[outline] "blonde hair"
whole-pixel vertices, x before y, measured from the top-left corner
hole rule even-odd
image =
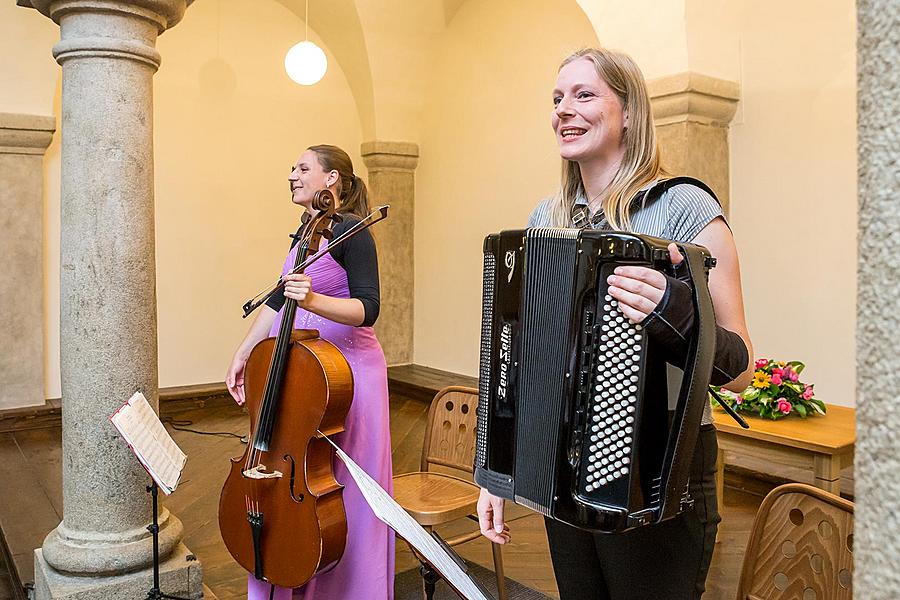
[[[622,138],[625,150],[620,166],[608,187],[602,205],[605,218],[614,229],[627,230],[630,226],[629,208],[631,201],[642,187],[655,180],[667,176],[661,164],[649,97],[644,78],[638,66],[629,55],[600,48],[585,48],[574,53],[561,62],[559,69],[572,62],[581,59],[590,60],[594,65],[598,75],[613,91],[622,103],[623,113],[628,116],[628,127],[624,130]],[[560,190],[551,201],[550,221],[552,226],[567,227],[572,226],[572,211],[576,198],[585,191],[578,163],[563,159]]]

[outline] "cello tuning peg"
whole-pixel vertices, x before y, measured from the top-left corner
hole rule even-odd
[[[335,223],[339,223],[343,222],[344,218],[341,214],[336,212],[331,218],[332,222]]]
[[[322,237],[327,240],[331,241],[333,238],[333,231],[330,229],[324,229],[322,232]]]

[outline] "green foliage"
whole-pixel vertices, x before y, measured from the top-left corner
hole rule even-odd
[[[804,383],[799,380],[799,375],[806,366],[800,361],[777,362],[767,359],[757,359],[752,384],[738,395],[723,388],[714,388],[724,401],[737,411],[757,415],[764,418],[778,419],[794,413],[804,418],[813,413],[824,415],[827,407],[821,400],[814,398],[813,385]],[[718,406],[718,401],[711,396],[710,400],[713,406]]]

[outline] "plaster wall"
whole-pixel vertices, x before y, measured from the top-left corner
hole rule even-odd
[[[827,402],[854,405],[856,258],[855,20],[852,0],[823,4],[805,0],[787,5],[768,3],[701,2],[632,3],[627,6],[584,2],[544,12],[535,2],[514,10],[504,2],[464,3],[439,40],[422,133],[421,158],[417,177],[415,362],[471,375],[477,374],[481,276],[480,240],[490,231],[522,226],[537,201],[553,192],[558,182],[558,155],[549,127],[549,98],[559,60],[574,48],[599,42],[635,56],[648,79],[690,70],[740,83],[741,99],[729,132],[731,171],[730,220],[741,256],[747,316],[757,355],[808,363],[804,379],[816,384],[817,394]]]
[[[428,90],[426,85],[433,69],[432,57],[436,46],[434,42],[445,28],[442,0],[359,0],[356,4],[360,19],[365,25],[364,33],[374,94],[375,134],[374,139],[384,141],[397,141],[416,142],[422,134],[423,114],[427,109],[425,101]]]
[[[308,146],[319,143],[337,144],[350,154],[357,172],[365,178],[365,168],[357,151],[362,140],[356,106],[340,65],[329,55],[329,70],[319,85],[308,87],[296,85],[285,73],[282,59],[289,48],[302,39],[304,24],[280,4],[270,0],[222,0],[218,2],[198,2],[188,10],[181,25],[160,38],[159,48],[164,58],[155,87],[156,151],[157,254],[159,310],[160,386],[168,386],[221,381],[231,356],[250,324],[241,318],[241,304],[277,279],[293,233],[299,223],[300,209],[291,203],[287,177],[298,155]],[[311,30],[311,39],[322,45]]]
[[[35,10],[18,7],[14,1],[0,3],[0,54],[4,59],[0,64],[0,73],[3,83],[0,87],[0,112],[51,116],[53,109],[54,91],[59,72],[59,68],[50,51],[52,47],[59,39],[59,27]]]
[[[818,396],[828,403],[855,405],[856,250],[857,206],[855,3],[850,0],[837,0],[825,3],[805,0],[788,3],[745,3],[741,21],[741,100],[730,130],[731,172],[731,220],[741,257],[747,317],[756,355],[805,362],[808,366],[802,380],[815,383]]]
[[[578,4],[589,18],[599,44],[605,47],[629,53],[639,65],[647,79],[662,77],[690,70],[690,63],[688,53],[686,23],[687,0],[633,0],[627,3],[586,0],[578,0]]]
[[[560,161],[550,123],[552,92],[560,59],[581,47],[597,43],[593,29],[576,2],[545,3],[538,0],[500,0],[492,2],[470,2],[463,4],[438,40],[431,71],[416,180],[416,216],[415,363],[472,375],[477,372],[481,311],[482,263],[482,240],[487,233],[524,226],[532,209],[542,199],[553,192],[558,180]]]
[[[293,12],[274,0],[216,0],[192,4],[180,25],[160,37],[157,46],[164,60],[154,82],[156,244],[160,383],[162,387],[222,381],[231,355],[250,324],[240,316],[243,302],[277,278],[300,213],[290,202],[287,178],[290,167],[304,147],[324,142],[337,144],[349,152],[358,174],[367,177],[358,149],[362,140],[357,108],[340,65],[330,56],[329,71],[317,87],[302,87],[289,80],[282,67],[285,51],[303,38],[304,25]],[[15,54],[22,59],[0,61],[0,81],[15,81],[14,91],[0,84],[0,106],[25,113],[59,115],[58,68],[50,53],[59,31],[55,24],[35,11],[4,6],[0,15],[0,45],[17,35]],[[44,231],[45,393],[48,398],[60,396],[59,353],[59,132],[44,157]],[[34,75],[30,78],[19,77],[24,70]],[[311,29],[310,38],[322,45]]]
[[[397,7],[379,14],[369,2],[357,4],[378,96],[379,131],[420,144],[416,192],[415,362],[469,374],[477,372],[481,274],[481,238],[490,231],[521,226],[536,203],[557,188],[559,159],[549,126],[550,96],[559,59],[578,47],[600,43],[632,53],[650,79],[690,70],[740,83],[742,97],[730,129],[731,222],[741,254],[747,315],[758,355],[806,361],[808,378],[825,401],[853,405],[856,259],[855,19],[852,0],[819,3],[803,0],[787,5],[717,0],[653,3],[643,0],[624,6],[598,2],[546,3],[498,1],[455,3],[443,31],[432,2],[405,13]],[[295,9],[275,0],[219,0],[193,3],[181,25],[159,38],[163,64],[155,79],[157,247],[161,386],[221,381],[226,363],[248,324],[240,319],[239,304],[274,278],[282,257],[297,214],[289,204],[285,177],[299,149],[327,139],[346,148],[364,176],[358,145],[365,139],[350,85],[334,55],[323,83],[308,89],[289,82],[281,67],[284,51],[301,38],[304,26]],[[58,67],[49,54],[59,30],[38,13],[5,4],[0,10],[0,49],[17,59],[0,62],[0,92],[0,111],[59,115]],[[44,157],[44,216],[46,396],[58,396],[59,133]],[[409,44],[417,51],[400,61],[401,49],[387,31],[411,32],[417,19],[423,24]]]

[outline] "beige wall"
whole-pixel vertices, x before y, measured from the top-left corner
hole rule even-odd
[[[489,232],[525,226],[529,214],[539,200],[554,191],[559,171],[559,158],[551,128],[552,91],[560,58],[580,47],[597,43],[592,27],[575,2],[548,3],[538,0],[503,0],[492,2],[468,2],[462,6],[439,40],[429,83],[416,184],[416,219],[415,362],[468,375],[477,372],[480,327],[482,239]]]
[[[420,135],[425,110],[426,84],[432,69],[432,57],[435,47],[434,40],[439,37],[444,27],[443,1],[438,0],[356,0],[359,17],[365,25],[365,40],[374,91],[375,132],[373,140],[417,142]]]
[[[689,63],[685,24],[686,0],[632,0],[628,2],[585,0],[577,1],[589,18],[600,44],[608,48],[627,51],[639,64],[646,78],[650,79],[687,71]]]
[[[730,132],[732,223],[741,255],[747,313],[757,355],[806,361],[807,376],[827,402],[854,405],[854,343],[856,195],[855,128],[855,37],[852,0],[822,4],[807,0],[790,4],[710,1],[613,3],[580,2],[602,44],[632,53],[649,79],[691,70],[741,83],[741,102]],[[451,84],[437,79],[425,123],[417,200],[416,362],[472,375],[477,373],[480,273],[480,241],[485,232],[521,226],[534,203],[557,183],[557,155],[541,102],[552,87],[556,64],[571,46],[590,43],[583,17],[575,11],[541,15],[539,6],[513,12],[523,23],[500,24],[504,1],[485,4],[466,3],[441,40],[442,52],[435,71],[442,74],[452,59],[465,66]],[[516,58],[499,68],[492,53],[508,45]],[[517,74],[513,82],[496,76],[504,69]],[[570,32],[557,38],[548,23]],[[490,39],[480,34],[482,25],[492,27]]]
[[[250,324],[240,318],[242,302],[276,279],[299,215],[290,202],[286,180],[290,166],[304,147],[325,141],[343,146],[350,153],[358,172],[365,176],[365,168],[358,154],[361,136],[357,109],[340,66],[331,57],[328,74],[318,86],[306,88],[289,81],[282,67],[285,51],[303,37],[303,22],[275,0],[223,0],[194,3],[181,24],[158,39],[164,63],[155,77],[154,111],[160,386],[171,386],[222,381],[231,354]],[[45,232],[46,396],[59,397],[59,156],[57,135],[45,158]],[[3,32],[29,27],[28,36],[20,38],[17,53],[38,64],[35,56],[48,56],[59,32],[55,25],[37,12],[16,8],[4,16]],[[58,67],[50,57],[51,66],[31,80],[17,79],[16,105],[4,104],[5,109],[59,115]],[[23,69],[17,61],[0,62],[0,80],[6,81]]]
[[[36,10],[27,10],[17,6],[14,1],[0,2],[0,72],[2,79],[0,86],[0,112],[44,115],[49,116],[53,114],[53,95],[59,68],[49,51],[59,38],[59,28]],[[41,47],[45,51],[36,51]]]
[[[373,0],[340,3],[360,22],[369,56],[332,63],[323,83],[306,89],[289,82],[281,67],[284,52],[304,31],[295,6],[285,0],[208,0],[192,4],[183,23],[159,39],[164,64],[155,79],[157,242],[161,386],[220,381],[230,353],[248,324],[240,319],[239,304],[276,276],[296,214],[289,205],[284,180],[299,148],[325,139],[345,146],[362,172],[358,151],[363,136],[358,114],[378,111],[370,126],[379,135],[419,143],[421,158],[417,172],[415,362],[471,375],[477,373],[481,275],[481,239],[490,231],[521,226],[536,202],[556,189],[559,159],[549,126],[550,96],[559,59],[575,48],[600,42],[632,53],[650,78],[691,70],[741,83],[741,101],[730,131],[732,223],[741,254],[748,316],[757,354],[807,361],[809,377],[826,401],[853,404],[856,199],[854,6],[852,1],[782,3],[721,0],[639,0],[633,3],[490,0],[481,2],[425,0],[404,11],[404,0],[380,5]],[[58,67],[49,54],[59,29],[38,13],[2,3],[0,15],[0,111],[59,115]],[[58,396],[59,135],[45,157],[46,394]],[[352,94],[344,73],[368,73],[375,98]],[[414,51],[403,55],[404,38]]]
[[[855,405],[856,219],[857,212],[855,4],[850,0],[819,2],[806,0],[791,3],[745,2],[741,23],[741,102],[731,128],[732,188],[732,222],[742,260],[747,313],[757,355],[803,360],[808,366],[804,379],[815,382],[818,395],[827,402]]]
[[[366,173],[358,154],[361,137],[356,107],[343,73],[332,56],[326,76],[316,87],[301,87],[290,80],[283,70],[283,54],[303,36],[303,23],[281,5],[272,1],[224,0],[220,2],[199,2],[189,9],[183,22],[160,38],[159,47],[164,59],[155,86],[157,240],[160,386],[221,381],[233,351],[250,325],[240,318],[242,303],[277,278],[293,232],[299,221],[299,211],[291,202],[286,176],[299,153],[309,145],[326,142],[346,148],[360,173]]]

